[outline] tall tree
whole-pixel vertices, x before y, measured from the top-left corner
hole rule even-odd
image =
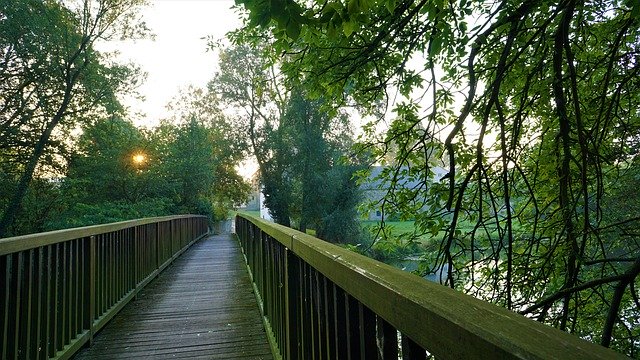
[[[171,198],[166,189],[166,178],[160,170],[161,159],[152,141],[145,132],[135,127],[131,122],[115,117],[84,126],[81,134],[77,140],[75,150],[69,158],[65,176],[59,180],[61,196],[64,204],[62,211],[47,218],[48,227],[55,229],[98,224],[151,216],[158,216],[168,214],[170,210]]]
[[[287,160],[282,153],[271,152],[271,148],[284,146],[284,140],[278,132],[280,121],[283,116],[289,96],[288,92],[283,85],[281,77],[274,61],[274,54],[265,42],[240,31],[233,39],[233,44],[220,50],[219,61],[219,70],[209,84],[209,91],[220,96],[221,100],[231,109],[235,109],[236,117],[235,125],[240,132],[246,134],[250,150],[259,166],[267,203],[273,218],[278,223],[289,226],[291,217],[289,210],[291,187],[284,165]]]
[[[168,108],[172,115],[163,125],[164,137],[166,158],[163,165],[164,177],[169,180],[174,199],[178,199],[174,212],[179,213],[189,212],[204,213],[216,220],[226,219],[229,209],[245,201],[249,190],[248,185],[237,172],[236,167],[246,152],[246,145],[238,129],[231,125],[230,119],[220,110],[220,102],[216,94],[197,88],[189,88],[173,101]]]
[[[320,99],[310,100],[306,93],[296,88],[295,81],[287,82],[280,74],[281,63],[277,61],[271,46],[249,30],[235,33],[232,38],[235,44],[221,50],[219,71],[209,85],[210,91],[220,94],[221,100],[241,113],[237,126],[246,136],[259,167],[266,207],[276,223],[290,226],[292,220],[299,229],[304,231],[308,228],[316,229],[319,234],[331,234],[325,230],[325,218],[332,216],[334,210],[340,208],[340,200],[332,195],[352,183],[350,178],[354,169],[341,165],[339,159],[346,152],[351,142],[347,116],[328,107]],[[349,217],[344,219],[345,226],[356,222],[357,216],[355,209],[358,191],[344,192],[342,205],[350,209]],[[339,168],[343,170],[342,175],[348,177],[346,181],[337,175]],[[337,241],[334,232],[325,239]],[[336,177],[328,176],[331,171],[335,172]],[[356,237],[356,231],[348,231]],[[327,183],[332,178],[336,183]],[[351,225],[351,230],[358,228]]]
[[[354,167],[341,163],[341,158],[350,150],[351,140],[348,119],[345,114],[339,113],[338,116],[333,116],[322,108],[322,100],[309,100],[300,90],[293,90],[278,130],[279,135],[283,140],[278,147],[273,147],[273,152],[285,154],[280,159],[285,162],[286,173],[292,185],[292,197],[289,205],[291,216],[296,219],[298,228],[303,232],[308,228],[315,229],[320,237],[330,241],[336,239],[326,237],[325,219],[342,206],[349,203],[353,216],[345,218],[346,223],[358,222],[356,211],[358,192],[343,192],[351,183],[342,179],[340,175],[352,178]],[[336,194],[341,192],[343,196],[338,198]]]
[[[200,89],[188,88],[167,107],[171,116],[154,129],[138,129],[131,122],[114,117],[85,126],[77,142],[77,151],[70,157],[68,170],[62,182],[61,192],[66,203],[66,211],[50,219],[50,226],[56,228],[79,226],[151,216],[191,213],[206,215],[212,220],[225,219],[232,207],[244,201],[249,190],[247,185],[237,173],[235,167],[239,159],[243,158],[243,147],[239,138],[220,110],[216,99]]]
[[[2,81],[2,91],[0,97],[0,159],[11,163],[15,180],[13,195],[4,204],[0,221],[0,236],[7,235],[20,209],[24,197],[32,180],[37,173],[48,171],[46,167],[57,154],[64,153],[64,135],[78,123],[105,112],[118,111],[119,107],[116,94],[127,91],[137,75],[132,68],[109,63],[105,57],[94,49],[95,42],[118,38],[132,38],[145,35],[146,29],[136,15],[144,0],[88,0],[73,2],[20,0],[0,2],[0,77]]]
[[[432,256],[431,269],[449,268],[445,283],[566,330],[637,356],[640,330],[636,319],[640,306],[635,288],[640,284],[640,246],[626,226],[639,225],[640,214],[635,210],[614,219],[606,214],[612,197],[619,196],[616,183],[624,181],[636,155],[635,143],[640,131],[640,76],[640,3],[632,1],[473,1],[312,1],[302,4],[287,0],[271,2],[243,0],[250,13],[248,25],[269,29],[277,51],[285,52],[283,68],[312,92],[334,99],[338,104],[353,98],[365,109],[369,103],[387,99],[387,91],[396,89],[404,100],[396,102],[396,115],[385,136],[362,145],[381,159],[389,147],[396,149],[398,170],[388,172],[393,183],[399,174],[424,180],[425,186],[389,193],[388,198],[398,212],[414,215],[419,229],[439,236],[439,250]],[[445,158],[449,171],[445,183],[428,187],[434,153]]]

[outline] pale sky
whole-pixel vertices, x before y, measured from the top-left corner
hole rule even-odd
[[[166,117],[165,105],[181,90],[189,85],[204,86],[213,75],[216,68],[217,54],[207,50],[207,41],[201,38],[212,36],[217,39],[224,37],[226,33],[239,27],[241,23],[238,13],[230,8],[234,5],[234,0],[151,0],[151,5],[142,12],[147,25],[155,35],[155,40],[146,40],[133,42],[120,42],[109,44],[109,49],[117,49],[120,53],[119,61],[130,61],[139,65],[147,74],[147,80],[138,90],[147,100],[126,99],[125,103],[130,107],[132,119],[136,125],[151,126],[157,124],[159,119]],[[136,117],[135,113],[143,113]]]

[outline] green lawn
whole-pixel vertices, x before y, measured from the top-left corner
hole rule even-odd
[[[397,236],[406,233],[413,233],[414,229],[414,221],[385,221],[385,226],[389,227],[392,236]],[[379,221],[373,220],[366,220],[361,222],[363,228],[371,228],[379,224]]]
[[[248,210],[237,210],[236,212],[235,210],[233,216],[235,216],[235,213],[239,213],[248,215],[260,218],[260,211],[258,210],[246,211]]]
[[[389,234],[393,237],[397,237],[404,234],[408,235],[413,234],[415,227],[415,221],[385,221],[385,226],[389,226]],[[459,222],[457,228],[464,233],[468,233],[472,231],[475,225],[467,222]],[[371,220],[361,221],[363,228],[372,228],[380,223],[379,221]],[[425,246],[428,240],[435,237],[430,234],[424,234],[419,237],[420,241]],[[478,229],[476,236],[479,237],[486,237],[485,231]],[[496,228],[489,228],[492,237],[498,237]],[[445,231],[440,231],[435,238],[440,239],[445,235]],[[513,230],[519,231],[516,223]]]

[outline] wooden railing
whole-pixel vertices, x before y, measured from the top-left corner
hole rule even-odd
[[[187,248],[192,243],[208,232],[207,218],[200,216],[185,215],[144,219],[0,239],[0,359],[24,359],[69,358],[86,343],[90,343],[94,335],[147,284]]]
[[[284,359],[396,359],[425,359],[428,355],[440,359],[603,359],[626,358],[621,354],[532,320],[502,308],[466,295],[297,231],[249,216],[239,215],[236,219],[236,230],[243,249],[255,288],[274,355]]]

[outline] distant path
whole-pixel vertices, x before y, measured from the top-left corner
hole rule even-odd
[[[229,234],[212,236],[195,244],[168,268],[155,280],[139,293],[139,298],[128,305],[97,335],[92,346],[80,352],[75,359],[136,359],[140,358],[169,359],[189,358],[218,359],[272,359],[257,304],[238,243]]]

